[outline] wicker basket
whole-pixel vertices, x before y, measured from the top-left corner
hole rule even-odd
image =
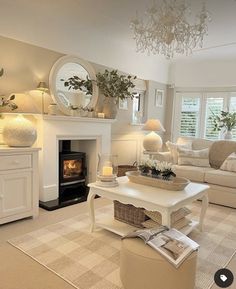
[[[143,228],[142,222],[147,221],[145,220],[149,219],[144,213],[144,209],[142,208],[137,208],[134,206],[130,204],[125,204],[121,203],[118,201],[114,201],[114,218],[117,220],[121,221],[139,228]]]
[[[137,171],[137,167],[134,165],[119,165],[118,168],[118,175],[117,175],[118,177],[125,176],[125,173],[129,171]]]

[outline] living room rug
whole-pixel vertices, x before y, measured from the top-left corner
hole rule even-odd
[[[53,272],[78,289],[121,289],[122,285],[119,277],[120,237],[101,228],[93,233],[89,233],[89,219],[87,214],[84,214],[43,228],[13,239],[8,242]],[[207,215],[205,219],[204,232],[200,232],[196,230],[191,233],[190,237],[200,244],[198,259],[196,283],[196,289],[209,289],[213,284],[213,277],[215,272],[219,269],[227,265],[235,253],[236,229],[236,210],[218,206],[210,205],[207,211]],[[192,217],[196,219],[199,213],[201,204],[198,201],[191,206],[192,213]],[[107,206],[96,210],[96,216],[113,212],[112,206]]]

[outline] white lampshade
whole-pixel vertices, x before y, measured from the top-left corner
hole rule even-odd
[[[157,133],[156,135],[155,131],[159,131],[164,132],[165,130],[161,123],[158,119],[149,119],[145,124],[142,129],[143,130],[152,131],[144,137],[143,142],[143,146],[146,151],[153,152],[158,152],[161,148],[163,143],[161,138]]]
[[[161,123],[158,119],[149,119],[144,125],[142,129],[142,130],[153,131],[158,131],[165,132],[165,130]]]

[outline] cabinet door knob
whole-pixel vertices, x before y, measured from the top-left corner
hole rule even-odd
[[[14,164],[18,164],[21,163],[17,160],[14,160],[13,162]]]

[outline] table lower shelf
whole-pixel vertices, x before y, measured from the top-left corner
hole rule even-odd
[[[114,219],[114,217],[110,215],[105,215],[107,216],[103,216],[96,219],[96,226],[103,228],[121,236],[122,237],[126,235],[130,232],[138,229],[138,228],[120,221]],[[193,220],[192,220],[190,224],[184,227],[180,230],[183,234],[187,235],[190,234],[191,231],[196,228],[199,224],[197,221]]]

